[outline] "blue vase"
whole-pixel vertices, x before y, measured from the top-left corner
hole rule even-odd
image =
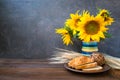
[[[86,56],[90,56],[93,52],[97,52],[98,50],[98,43],[94,41],[90,41],[92,42],[82,42],[82,54]]]

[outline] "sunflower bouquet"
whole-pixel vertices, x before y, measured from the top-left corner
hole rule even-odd
[[[100,42],[100,41],[105,39],[106,38],[110,37],[110,34],[108,33],[109,27],[114,21],[114,20],[111,16],[109,11],[105,9],[100,9],[96,15],[91,15],[89,11],[85,10],[81,12],[79,11],[78,11],[74,14],[72,14],[71,12],[70,17],[71,18],[67,19],[66,20],[63,27],[61,28],[56,29],[56,33],[61,35],[63,40],[63,43],[67,45],[72,44],[73,44],[73,43],[72,39],[75,38],[77,38],[85,42],[96,41],[96,42]]]

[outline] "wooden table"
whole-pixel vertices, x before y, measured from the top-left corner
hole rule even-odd
[[[116,70],[112,69],[108,71],[103,73],[91,74],[83,74],[79,73],[71,72],[67,70],[63,67],[63,64],[49,64],[48,60],[31,59],[0,59],[0,80],[120,80],[120,70]]]

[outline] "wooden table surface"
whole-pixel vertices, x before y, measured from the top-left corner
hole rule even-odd
[[[0,59],[0,80],[120,80],[120,70],[118,70],[112,69],[106,72],[94,74],[87,74],[77,73],[69,71],[64,68],[63,64],[49,64],[49,61],[47,60],[31,59]]]

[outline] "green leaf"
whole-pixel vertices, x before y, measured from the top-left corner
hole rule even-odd
[[[104,32],[105,37],[107,38],[111,38],[112,36],[112,35],[106,32]]]

